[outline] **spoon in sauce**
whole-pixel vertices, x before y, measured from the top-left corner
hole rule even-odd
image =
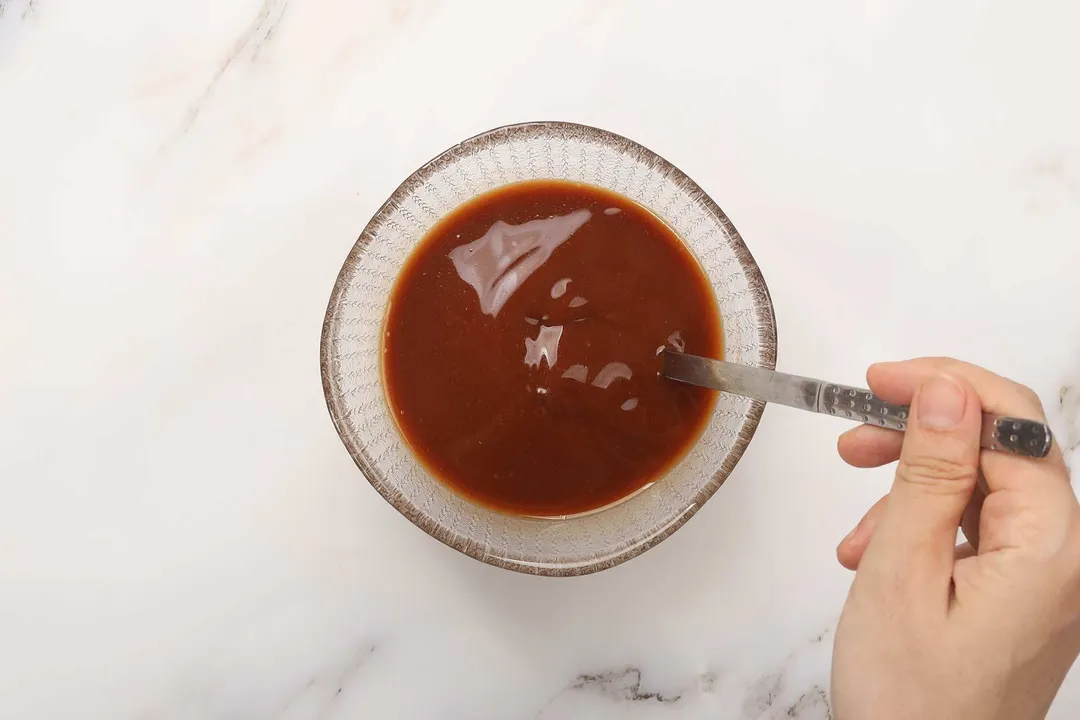
[[[726,362],[689,354],[664,350],[662,376],[677,381],[818,413],[832,415],[903,432],[910,412],[909,406],[885,402],[868,390],[765,369]],[[980,442],[982,448],[1036,458],[1046,457],[1052,445],[1052,432],[1046,424],[1033,420],[998,416],[984,412]]]

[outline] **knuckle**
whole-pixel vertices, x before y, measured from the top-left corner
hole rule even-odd
[[[907,483],[925,486],[929,489],[936,490],[946,493],[951,492],[969,491],[975,485],[977,478],[977,467],[965,462],[959,462],[949,459],[924,455],[901,457],[897,470],[897,477]]]
[[[1045,410],[1041,399],[1037,393],[1028,386],[979,366],[952,359],[949,363],[949,370],[963,377],[974,385],[983,406],[1005,406],[1009,414],[1031,413],[1037,416],[1045,417]]]
[[[1018,393],[1023,400],[1033,408],[1041,412],[1043,411],[1043,406],[1040,397],[1028,386],[1017,383],[1016,385]]]
[[[1003,539],[1009,546],[1034,551],[1040,548],[1047,533],[1046,523],[1024,498],[1017,493],[1009,492],[991,493],[984,505],[983,512],[989,527],[999,528]]]

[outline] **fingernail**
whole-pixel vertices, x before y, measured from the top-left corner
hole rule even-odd
[[[921,423],[930,427],[943,430],[955,427],[963,418],[966,405],[966,396],[964,391],[949,375],[939,375],[925,382],[920,389],[918,400],[918,418]]]
[[[851,530],[842,540],[840,544],[842,545],[848,542],[856,533],[859,527],[857,526]]]

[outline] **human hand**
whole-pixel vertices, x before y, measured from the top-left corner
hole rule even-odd
[[[866,425],[843,434],[837,446],[844,460],[857,467],[875,467],[899,460],[891,492],[874,505],[836,552],[842,564],[857,571],[838,627],[833,654],[832,695],[836,720],[946,719],[951,720],[1031,720],[1043,717],[1080,649],[1080,509],[1058,446],[1040,460],[978,449],[982,410],[1001,415],[1045,420],[1044,411],[1036,395],[1027,388],[981,368],[951,359],[923,359],[871,366],[867,375],[871,390],[888,402],[912,404],[906,435]],[[956,547],[957,529],[962,525],[969,544]]]

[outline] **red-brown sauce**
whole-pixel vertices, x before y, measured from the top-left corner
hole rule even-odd
[[[383,337],[383,372],[389,406],[400,430],[415,454],[443,483],[471,500],[504,512],[540,516],[571,515],[608,505],[653,481],[681,457],[702,430],[713,408],[713,392],[659,377],[663,347],[721,358],[722,334],[714,293],[695,259],[664,223],[630,199],[598,188],[558,181],[536,181],[508,186],[473,199],[438,222],[409,257],[393,289]]]

